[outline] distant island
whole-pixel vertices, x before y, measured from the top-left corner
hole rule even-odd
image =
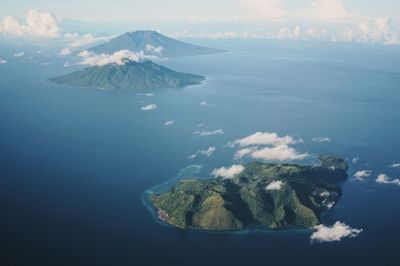
[[[126,60],[123,65],[113,64],[108,64],[101,66],[94,66],[62,76],[48,79],[50,81],[59,84],[63,84],[77,87],[90,88],[94,88],[103,90],[128,89],[140,91],[163,88],[179,88],[191,85],[200,84],[205,78],[205,77],[198,75],[174,71],[170,69],[157,64],[151,61],[138,62]]]
[[[317,166],[312,166],[283,163],[271,163],[253,162],[243,165],[243,171],[232,178],[218,177],[204,180],[198,179],[181,180],[168,191],[153,195],[151,200],[158,214],[158,218],[175,227],[183,229],[194,229],[219,231],[224,230],[238,230],[253,225],[274,229],[279,229],[289,227],[310,227],[320,224],[320,215],[335,204],[343,193],[339,184],[346,180],[348,165],[343,159],[331,156],[320,156],[321,165]]]
[[[225,51],[221,49],[209,48],[190,44],[170,38],[156,31],[148,30],[138,31],[128,32],[114,38],[107,42],[88,49],[91,52],[98,54],[111,54],[121,50],[129,50],[135,52],[141,52],[147,55],[154,55],[160,57],[174,57],[191,56],[213,54],[220,53]]]

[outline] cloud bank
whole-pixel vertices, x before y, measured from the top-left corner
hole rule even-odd
[[[214,169],[211,174],[216,177],[231,178],[243,172],[245,168],[241,165],[232,165],[232,166],[228,168],[222,167],[223,168]]]
[[[323,225],[318,225],[313,228],[315,230],[311,236],[311,238],[310,236],[311,241],[324,242],[330,242],[339,241],[343,239],[344,238],[352,238],[357,236],[364,230],[360,229],[356,229],[352,228],[344,223],[343,223],[339,221],[332,226],[331,227]]]
[[[10,16],[6,16],[0,23],[0,33],[2,33],[13,36],[20,36],[37,37],[52,38],[57,37],[61,31],[58,20],[53,14],[36,9],[28,10],[25,23],[21,23],[16,19]]]

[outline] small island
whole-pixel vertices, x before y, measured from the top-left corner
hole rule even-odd
[[[241,173],[231,178],[216,177],[211,179],[195,179],[181,180],[167,192],[153,195],[151,201],[157,212],[159,219],[172,226],[183,229],[193,229],[219,231],[239,230],[253,225],[271,229],[280,229],[290,227],[310,227],[320,224],[321,214],[334,206],[343,193],[339,184],[347,179],[348,164],[343,159],[331,156],[319,156],[321,164],[317,166],[313,166],[284,163],[274,163],[252,162],[243,165],[244,169]]]
[[[137,62],[125,59],[124,64],[108,64],[101,66],[93,66],[62,76],[48,79],[50,81],[59,84],[85,88],[93,88],[103,90],[125,89],[139,91],[167,88],[180,88],[192,85],[201,84],[205,77],[203,76],[187,73],[178,72],[157,64],[149,60],[141,62]]]

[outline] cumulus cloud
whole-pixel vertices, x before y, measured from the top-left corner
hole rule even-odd
[[[80,64],[92,66],[103,66],[109,64],[124,65],[127,61],[142,62],[150,58],[140,53],[136,53],[129,50],[121,50],[116,52],[112,54],[104,54],[104,53],[99,55],[86,50],[79,53],[78,56],[83,58]]]
[[[400,185],[400,179],[393,179],[389,177],[385,174],[381,174],[377,177],[376,181],[377,183],[384,184],[389,184]]]
[[[6,16],[0,23],[0,32],[8,35],[17,36],[22,36],[43,37],[50,38],[57,37],[61,30],[57,18],[53,14],[36,9],[28,10],[25,23],[21,23],[16,19],[10,16]]]
[[[371,176],[372,172],[371,170],[360,170],[362,171],[358,171],[353,175],[354,177],[355,178],[361,181],[365,180],[363,179],[370,176]]]
[[[312,141],[318,143],[326,142],[330,142],[331,140],[330,138],[326,137],[315,137],[317,138],[313,138]]]
[[[150,44],[147,44],[145,48],[145,51],[148,53],[157,55],[161,55],[163,50],[165,49],[161,46],[159,46],[157,47]]]
[[[283,181],[279,180],[275,181],[273,181],[266,186],[265,189],[266,190],[268,191],[279,190],[283,187],[284,183]]]
[[[391,168],[400,168],[400,163],[395,163],[389,166]]]
[[[201,104],[199,105],[203,106],[207,105],[207,102],[205,101],[203,101],[199,103]]]
[[[244,171],[245,167],[241,165],[232,165],[231,167],[225,168],[225,167],[214,169],[211,174],[216,177],[231,178],[232,178],[237,175],[238,175]]]
[[[300,140],[296,140],[292,137],[288,135],[281,137],[279,137],[277,133],[265,132],[257,132],[244,138],[235,140],[231,145],[231,146],[238,145],[242,147],[244,147],[254,145],[288,145],[297,143]]]
[[[193,132],[194,135],[202,137],[207,137],[215,135],[220,135],[224,134],[224,131],[221,129],[216,129],[218,130],[208,131],[200,130]]]
[[[143,111],[151,111],[156,109],[157,107],[157,105],[155,104],[150,104],[145,106],[144,106],[140,109]]]
[[[363,231],[362,229],[358,229],[352,228],[344,223],[339,221],[332,226],[331,227],[323,225],[318,225],[314,227],[313,226],[314,231],[311,236],[310,238],[312,241],[323,242],[330,242],[339,241],[343,239],[344,238],[352,238],[357,236]]]
[[[1,58],[0,59],[0,64],[4,64],[8,62],[8,61]]]
[[[228,146],[233,147],[238,146],[242,148],[237,151],[234,155],[235,159],[240,159],[246,157],[250,157],[254,159],[263,160],[283,161],[302,160],[309,156],[307,153],[301,153],[289,145],[304,142],[300,139],[295,139],[288,135],[281,137],[276,133],[266,132],[258,132],[241,139],[237,139],[234,141],[228,143]]]
[[[357,164],[359,162],[360,158],[358,157],[354,157],[352,160],[353,165],[354,164]]]
[[[284,161],[303,160],[310,155],[306,153],[300,153],[295,149],[286,145],[279,145],[274,147],[254,148],[248,148],[242,149],[235,153],[235,158],[241,158],[244,156],[248,156],[254,159],[263,160],[280,161]]]
[[[170,126],[174,124],[176,122],[174,120],[171,120],[167,121],[163,124],[166,126]]]
[[[16,57],[20,57],[24,56],[25,52],[20,52],[13,55]]]

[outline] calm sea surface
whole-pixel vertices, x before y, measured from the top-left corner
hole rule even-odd
[[[80,67],[63,68],[68,59],[45,53],[37,54],[40,49],[0,44],[1,56],[10,62],[0,65],[0,265],[75,265],[139,265],[399,265],[398,246],[400,239],[400,188],[393,185],[379,185],[374,181],[377,174],[384,173],[394,178],[400,178],[400,170],[388,166],[400,162],[400,48],[391,47],[314,43],[265,42],[217,42],[209,45],[230,49],[228,53],[168,60],[161,63],[177,70],[206,75],[207,79],[203,85],[155,91],[151,98],[128,91],[108,92],[55,85],[47,82],[47,78],[71,71]],[[298,150],[312,154],[325,153],[345,157],[350,163],[350,176],[359,170],[372,170],[374,175],[362,182],[350,179],[343,185],[344,195],[336,207],[324,215],[323,222],[328,226],[339,220],[364,231],[358,237],[334,243],[310,244],[310,231],[215,233],[177,230],[157,223],[142,201],[142,192],[177,176],[181,170],[193,165],[199,177],[208,177],[213,168],[232,165],[234,149],[223,147],[229,141],[249,135],[258,131],[269,131],[304,139],[304,143],[296,146]],[[186,159],[189,155],[212,146],[218,148],[211,157],[200,156],[193,160]],[[193,131],[222,129],[225,134],[206,137],[194,136]],[[150,113],[140,110],[146,104],[155,104],[159,107]],[[330,137],[330,143],[313,143],[313,137]],[[16,58],[12,54],[25,50],[25,56]],[[168,120],[176,121],[171,127],[163,124]],[[354,157],[359,157],[359,163],[351,163]]]

